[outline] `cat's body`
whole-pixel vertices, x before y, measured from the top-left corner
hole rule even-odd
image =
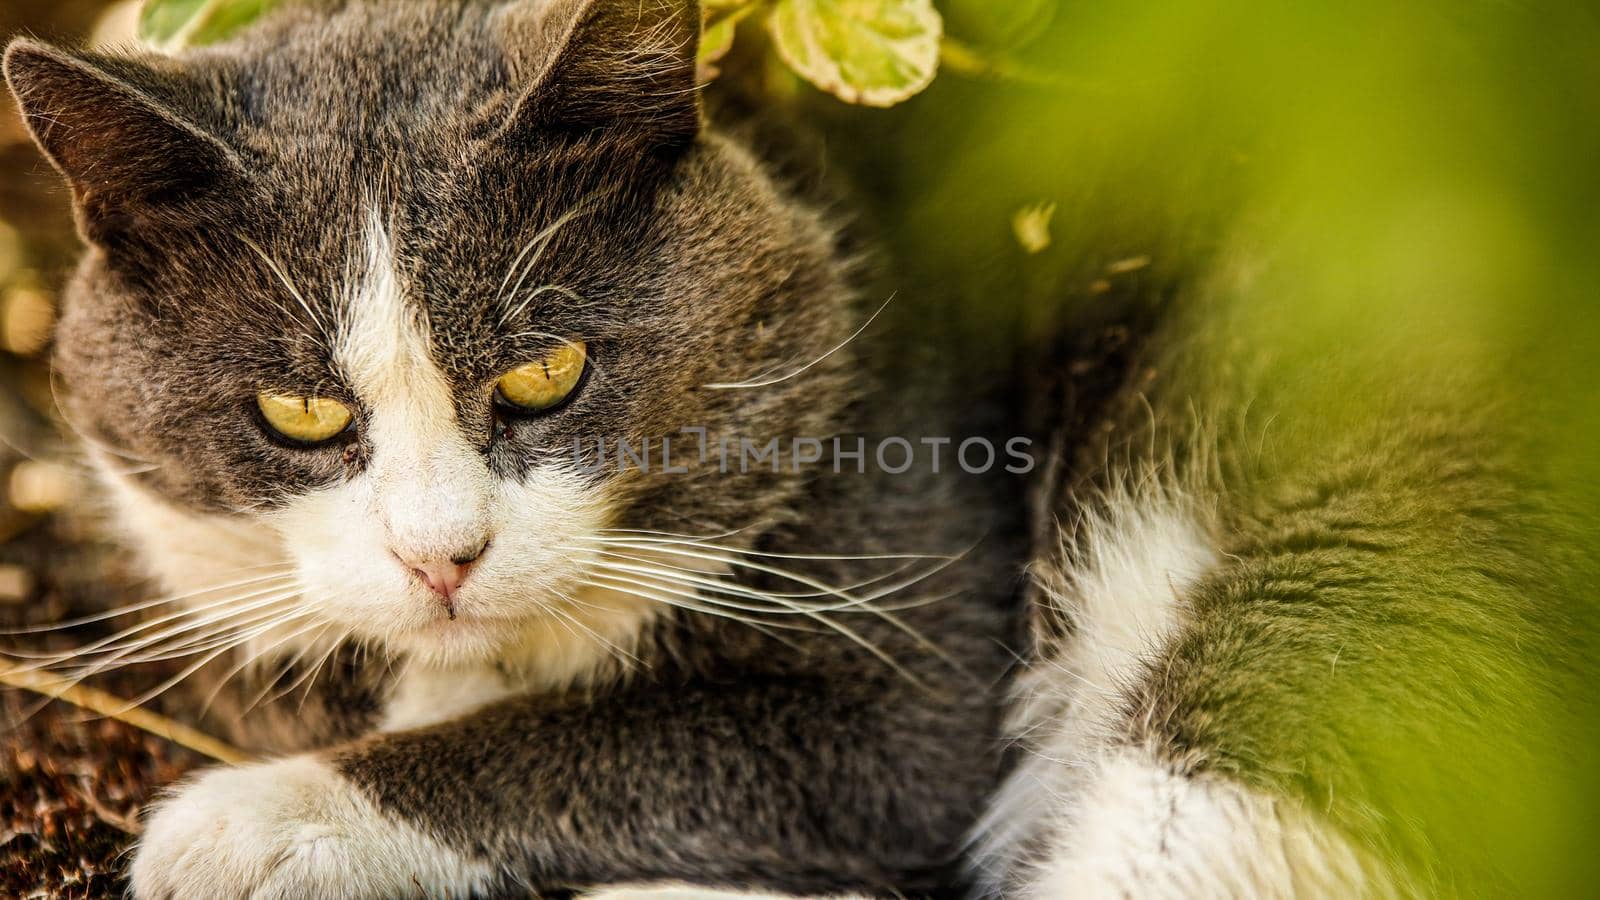
[[[1011,731],[1025,752],[974,835],[974,866],[989,895],[1015,897],[1258,897],[1516,895],[1527,882],[1518,843],[1538,834],[1576,759],[1571,742],[1592,643],[1578,594],[1595,576],[1594,556],[1574,538],[1583,533],[1541,467],[1535,402],[1506,396],[1516,368],[1447,338],[1426,347],[1387,335],[1330,349],[1288,309],[1259,310],[1224,271],[1205,285],[1149,273],[1134,293],[1182,299],[1130,303],[1122,321],[1065,334],[1041,368],[1053,459],[1035,488],[1034,660],[1019,679]]]
[[[124,528],[168,589],[263,665],[213,701],[246,746],[300,755],[201,775],[157,809],[133,864],[139,896],[453,896],[660,881],[792,891],[984,890],[1023,897],[1381,895],[1436,891],[1474,871],[1476,844],[1440,840],[1458,799],[1494,766],[1539,759],[1523,719],[1560,700],[1562,600],[1575,568],[1514,433],[1472,378],[1455,378],[1446,354],[1408,366],[1281,343],[1296,330],[1233,307],[1227,277],[1195,281],[1155,267],[1061,330],[1063,351],[1037,362],[1027,431],[1046,438],[1025,507],[1019,478],[976,479],[953,467],[863,474],[822,461],[720,465],[679,429],[753,441],[921,431],[960,439],[960,408],[862,373],[900,365],[871,329],[838,235],[737,143],[702,129],[694,94],[694,5],[630,1],[429,2],[288,8],[235,42],[174,61],[79,58],[25,43],[7,61],[40,142],[73,182],[90,251],[66,307],[58,353],[74,425],[85,431]],[[522,419],[497,413],[495,380],[562,341],[587,341],[591,370],[564,406]],[[308,449],[273,440],[249,409],[258,390],[337,399],[355,413],[349,434]],[[575,438],[677,439],[671,471],[591,471],[569,455]],[[1023,573],[1033,569],[1034,635],[1009,735],[999,727]],[[1002,784],[1003,737],[1021,749]]]

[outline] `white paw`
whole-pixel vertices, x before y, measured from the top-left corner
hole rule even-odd
[[[135,853],[131,871],[132,892],[139,900],[185,900],[189,898],[271,900],[278,898],[346,900],[430,894],[463,897],[488,885],[494,873],[491,867],[450,850],[393,815],[386,814],[328,766],[314,757],[295,757],[279,761],[209,771],[158,806]]]

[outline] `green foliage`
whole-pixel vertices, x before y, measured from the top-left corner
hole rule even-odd
[[[921,92],[935,79],[943,56],[955,68],[977,74],[1005,74],[1006,69],[982,58],[969,47],[945,41],[944,21],[932,0],[702,0],[705,25],[699,60],[701,79],[709,82],[719,74],[717,64],[733,48],[740,21],[759,18],[779,59],[808,82],[847,103],[880,107],[893,106]],[[145,0],[139,19],[138,36],[148,44],[168,52],[224,40],[275,6],[279,0]],[[983,8],[974,0],[948,0],[979,44],[1011,48],[1034,38],[1053,17],[1056,0],[1025,0]]]
[[[1379,734],[1365,774],[1397,808],[1384,812],[1424,829],[1441,862],[1442,896],[1590,897],[1600,861],[1590,849],[1600,830],[1600,719],[1594,715],[1595,651],[1586,638],[1600,630],[1595,580],[1548,558],[1600,548],[1600,288],[1600,53],[1600,22],[1591,5],[1464,2],[1289,4],[1202,0],[1138,4],[1058,4],[1054,21],[1021,51],[981,36],[969,24],[980,1],[939,0],[951,30],[987,54],[1002,48],[1058,76],[1051,89],[950,77],[951,66],[920,101],[868,116],[806,110],[828,122],[828,163],[870,206],[905,316],[1008,347],[1050,333],[1039,323],[1082,317],[1168,272],[1205,291],[1208,312],[1226,308],[1229,343],[1275,362],[1273,418],[1253,435],[1263,457],[1315,467],[1333,442],[1374,435],[1388,422],[1426,421],[1434,394],[1490,415],[1485,431],[1528,448],[1513,458],[1530,483],[1528,506],[1548,501],[1574,512],[1550,542],[1528,540],[1522,552],[1541,577],[1487,589],[1458,574],[1395,586],[1377,612],[1524,593],[1538,612],[1562,623],[1558,650],[1539,649],[1507,632],[1503,647],[1516,677],[1480,678],[1482,656],[1452,656],[1449,631],[1426,632],[1433,644],[1401,638],[1404,621],[1384,622],[1362,666],[1412,666],[1460,689],[1440,692],[1474,715],[1429,722],[1422,706],[1373,709],[1351,648],[1313,647],[1322,667],[1306,670],[1321,720],[1392,722],[1409,713],[1414,733]],[[1444,517],[1422,533],[1429,563],[1514,572],[1476,557]],[[1285,695],[1284,685],[1263,680],[1253,690]],[[1467,503],[1451,503],[1444,513],[1477,515]],[[1580,689],[1533,690],[1543,679]],[[1149,258],[1149,266],[1125,275],[1127,261]],[[1332,790],[1317,809],[1350,799]],[[1310,437],[1286,444],[1294,428]]]
[[[733,49],[738,23],[755,10],[756,5],[739,0],[712,0],[703,6],[704,24],[699,51],[700,78],[703,83],[712,80],[718,75],[717,64]]]
[[[872,106],[892,106],[922,91],[934,78],[938,65],[943,22],[929,0],[779,0],[766,22],[778,55],[796,72],[820,88],[848,102]]]
[[[794,72],[818,88],[848,103],[881,107],[893,106],[919,93],[933,81],[940,64],[944,33],[943,20],[931,0],[710,0],[704,5],[707,25],[702,42],[702,74],[708,80],[716,74],[712,66],[732,49],[737,22],[758,12],[778,57]],[[1050,4],[1054,0],[1031,0],[1027,5]]]

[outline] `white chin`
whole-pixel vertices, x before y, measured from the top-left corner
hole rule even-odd
[[[431,665],[456,665],[490,660],[500,655],[513,640],[517,630],[506,622],[475,620],[459,615],[455,620],[444,619],[397,633],[385,634],[384,643],[390,650],[407,655]]]

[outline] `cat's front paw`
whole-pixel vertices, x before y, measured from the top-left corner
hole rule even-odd
[[[131,865],[131,888],[138,900],[185,900],[189,898],[373,898],[436,893],[448,896],[468,896],[490,884],[493,868],[449,849],[411,825],[381,810],[323,760],[305,756],[267,763],[209,771],[160,804],[149,819]]]

